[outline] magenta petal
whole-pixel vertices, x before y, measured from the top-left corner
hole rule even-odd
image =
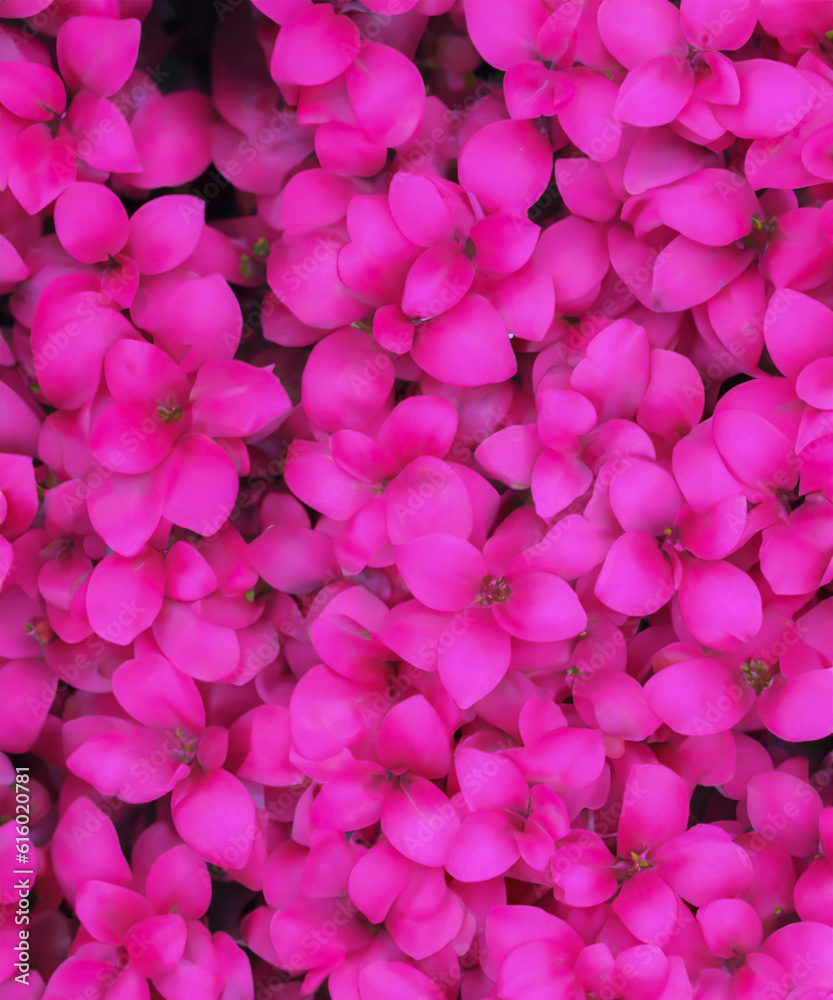
[[[407,317],[425,319],[436,316],[455,306],[470,289],[475,274],[473,264],[460,252],[457,244],[448,242],[436,245],[423,252],[413,264],[406,278],[402,301],[402,310]]]
[[[797,116],[795,110],[805,104],[809,109],[816,100],[809,82],[794,66],[768,59],[750,59],[735,63],[741,90],[739,103],[732,105],[714,105],[714,113],[720,123],[738,137],[754,139],[781,136],[793,129]]]
[[[729,730],[745,716],[754,702],[754,693],[745,683],[740,672],[716,657],[707,657],[670,664],[649,679],[644,689],[652,711],[676,732],[688,735],[705,736]]]
[[[442,867],[449,856],[453,842],[461,826],[459,815],[447,796],[435,785],[423,778],[418,777],[410,778],[402,778],[400,787],[392,788],[383,801],[381,816],[382,831],[394,847],[407,858],[427,867]]]
[[[754,909],[745,901],[738,899],[717,899],[700,908],[696,915],[706,942],[712,952],[720,957],[729,958],[752,951],[757,951],[763,937],[763,926],[760,918]]]
[[[120,90],[132,73],[138,54],[142,24],[135,18],[116,19],[105,17],[76,15],[69,18],[59,27],[57,41],[57,58],[62,74],[73,89],[88,88],[102,95],[109,96]]]
[[[741,47],[748,41],[756,26],[759,5],[756,1],[731,10],[732,18],[722,16],[726,10],[724,0],[686,0],[681,6],[681,26],[690,43],[702,49],[718,49],[726,51],[733,51]]]
[[[444,398],[433,396],[414,396],[404,400],[395,407],[380,428],[377,437],[378,444],[384,448],[403,466],[422,455],[442,458],[452,445],[458,426],[459,419],[456,409]]]
[[[152,471],[169,455],[174,444],[181,435],[181,428],[174,423],[167,422],[160,418],[155,408],[151,409],[139,402],[114,404],[103,411],[91,428],[89,442],[92,453],[104,468],[126,474],[138,475]]]
[[[350,18],[338,14],[329,6],[309,7],[287,21],[280,30],[272,53],[270,69],[275,81],[286,81],[307,86],[325,83],[340,75],[358,55],[361,43],[358,29]]]
[[[194,853],[209,863],[235,870],[245,867],[252,850],[256,829],[254,804],[247,788],[236,778],[223,769],[207,773],[193,772],[187,780],[179,784],[174,791],[171,802],[173,821],[178,833]]]
[[[480,272],[486,275],[506,275],[519,270],[530,258],[535,248],[540,231],[538,227],[525,216],[502,213],[495,213],[474,224],[470,232],[470,238],[477,249],[474,262]]]
[[[513,752],[515,761],[530,782],[544,782],[564,794],[564,790],[585,788],[597,779],[605,766],[604,742],[600,730],[563,727],[546,733],[529,746]]]
[[[614,477],[610,485],[610,505],[619,522],[626,531],[639,531],[659,537],[674,525],[684,503],[683,497],[672,475],[662,466],[633,458],[625,469]]]
[[[161,555],[153,549],[147,549],[143,554],[128,558],[116,554],[108,556],[97,565],[91,576],[86,598],[86,609],[91,624],[98,635],[118,645],[128,645],[140,633],[152,624],[162,605],[164,589],[164,562]]]
[[[327,445],[297,439],[289,448],[284,474],[287,485],[300,500],[324,514],[337,520],[347,520],[368,503],[374,495],[373,486],[358,481],[343,471],[335,462]]]
[[[489,608],[471,607],[460,613],[448,624],[439,636],[438,670],[441,681],[451,697],[462,708],[468,708],[495,689],[507,672],[511,657],[511,643],[508,635],[497,623]]]
[[[181,90],[146,102],[137,112],[131,123],[131,131],[142,166],[141,172],[130,174],[131,182],[145,191],[160,187],[174,187],[195,180],[211,163],[211,103],[206,96],[195,91]]]
[[[787,288],[773,296],[764,318],[764,335],[767,348],[775,364],[782,373],[791,378],[799,376],[805,366],[818,359],[825,358],[833,353],[833,310],[813,298]],[[794,332],[797,327],[803,331],[800,338],[795,337]]]
[[[586,356],[576,367],[570,379],[571,387],[588,398],[595,408],[601,420],[613,417],[630,418],[635,412],[647,389],[650,376],[650,345],[645,329],[629,320],[621,319],[610,325],[591,340],[586,350]],[[619,375],[625,368],[631,373],[625,385]]]
[[[572,455],[565,455],[547,448],[535,459],[530,478],[531,490],[536,512],[541,518],[550,518],[562,512],[591,487],[593,480],[592,471],[581,461]]]
[[[128,887],[132,884],[132,873],[120,847],[117,832],[110,817],[89,798],[83,795],[71,801],[59,819],[51,841],[51,859],[57,881],[69,904],[74,906],[77,890],[80,885],[90,879],[100,880],[107,883]],[[77,834],[80,829],[87,835],[84,839],[85,849],[83,853],[78,852]]]
[[[132,890],[93,879],[81,884],[77,893],[75,909],[79,919],[94,939],[110,944],[122,944],[129,929],[134,923],[152,917],[152,911],[150,905],[144,897]]]
[[[609,550],[595,585],[595,595],[608,607],[623,614],[642,617],[654,613],[667,603],[675,591],[673,570],[670,561],[662,551],[656,539],[642,531],[629,531],[617,538]]]
[[[511,597],[505,603],[494,605],[493,612],[498,623],[515,637],[535,642],[553,642],[577,636],[587,625],[587,616],[574,590],[561,578],[550,573],[530,572],[511,580]]]
[[[127,251],[143,274],[159,274],[172,269],[187,260],[194,251],[205,228],[205,204],[202,199],[188,195],[166,195],[149,201],[138,209],[130,219],[130,237]]]
[[[451,762],[451,754],[449,734],[440,716],[430,703],[421,695],[416,695],[392,707],[385,716],[376,737],[376,752],[382,765],[398,775],[406,771],[431,779],[443,777],[447,772]]]
[[[685,51],[685,38],[681,28],[679,11],[671,9],[663,0],[605,0],[598,12],[598,28],[600,37],[608,51],[628,70],[652,58],[672,53]]]
[[[394,47],[374,42],[368,42],[344,75],[350,102],[359,125],[370,140],[381,147],[398,147],[411,137],[421,121],[425,108],[425,90],[421,75],[414,63]]]
[[[411,965],[403,962],[389,961],[379,961],[364,966],[358,974],[359,997],[363,1000],[388,1000],[392,997],[402,1000],[422,1000],[427,997],[433,1000],[437,993],[434,981],[423,972]]]
[[[667,841],[653,852],[652,857],[657,866],[657,872],[679,896],[697,906],[703,906],[716,899],[738,897],[752,880],[753,866],[749,856],[742,846],[733,842],[729,834],[718,827],[702,823]],[[702,855],[707,851],[712,862],[705,869],[702,863]]]
[[[455,235],[454,219],[451,206],[430,177],[401,171],[395,173],[391,181],[388,196],[390,211],[397,226],[405,238],[422,247],[428,247],[451,241]]]
[[[201,680],[219,680],[232,672],[240,659],[240,646],[237,635],[233,629],[197,617],[192,605],[166,599],[160,612],[153,623],[153,635],[161,650],[176,668],[191,677]]]
[[[13,140],[6,154],[9,158],[8,185],[13,195],[28,214],[35,215],[52,202],[75,181],[77,171],[75,154],[68,139],[52,139],[48,127],[42,124],[36,124],[22,130]]]
[[[683,562],[683,576],[678,591],[680,606],[687,628],[698,642],[719,651],[732,649],[756,635],[762,625],[762,602],[760,592],[752,579],[736,566],[724,561],[708,561],[686,558]]]
[[[90,479],[90,490],[87,503],[90,519],[96,530],[114,551],[123,556],[134,556],[141,552],[158,527],[162,513],[164,495],[153,473],[138,476],[113,473],[106,477],[100,473],[93,473]]]
[[[466,607],[474,601],[487,571],[486,563],[478,550],[468,542],[456,536],[444,534],[426,534],[397,548],[397,562],[404,579],[415,597],[428,607],[441,611],[456,611]]]
[[[135,967],[140,974],[148,978],[160,975],[172,969],[180,960],[184,954],[187,933],[184,918],[177,913],[149,917],[134,924],[126,934],[125,945]]]
[[[563,72],[575,88],[571,97],[559,108],[558,121],[571,142],[593,161],[604,164],[610,161],[617,155],[622,135],[622,127],[614,116],[614,107],[618,92],[616,84],[605,76],[585,67],[576,67]]]
[[[46,122],[55,114],[60,115],[66,108],[66,94],[60,77],[51,69],[39,63],[20,60],[4,63],[2,89],[0,93],[0,101],[12,114],[30,121]]]
[[[685,831],[688,825],[690,795],[687,787],[679,776],[665,766],[650,764],[641,764],[633,767],[628,775],[618,827],[617,852],[625,857],[632,850],[640,854],[657,846]]]
[[[126,661],[119,666],[113,676],[113,692],[120,705],[137,721],[149,726],[173,730],[180,728],[192,734],[200,734],[205,726],[205,711],[200,693],[193,680],[175,669],[167,659],[157,654],[150,654],[139,658]]]
[[[164,516],[173,523],[207,536],[215,534],[224,524],[235,504],[238,487],[237,472],[230,457],[216,442],[202,435],[191,435],[180,440],[160,471],[165,478],[166,492],[163,509]]]
[[[815,854],[818,844],[818,823],[822,808],[822,802],[817,791],[805,781],[785,771],[765,771],[756,775],[749,781],[747,803],[750,823],[758,834],[766,828],[767,839],[783,846],[796,858],[809,858]],[[780,816],[784,821],[775,826],[772,822],[772,816]],[[786,808],[789,803],[794,807],[787,813]]]
[[[54,210],[55,230],[62,245],[76,260],[88,264],[107,260],[109,255],[114,255],[122,249],[127,239],[128,231],[127,213],[117,196],[103,185],[79,181],[62,193],[56,202]]]
[[[482,296],[469,293],[454,307],[436,318],[419,325],[412,352],[413,360],[428,374],[451,385],[464,386],[479,386],[500,382],[512,376],[516,369],[516,360],[502,319],[492,305]]]
[[[756,704],[756,708],[763,723],[779,738],[791,743],[796,743],[825,738],[833,733],[833,670],[809,670],[785,681],[779,676],[761,694]]]
[[[713,248],[697,243],[685,236],[679,236],[672,240],[660,253],[655,262],[650,303],[655,311],[680,311],[708,300],[745,270],[751,259],[751,252],[734,246]]]
[[[647,61],[630,71],[620,87],[614,110],[615,117],[628,124],[645,127],[657,126],[672,122],[686,105],[694,90],[694,73],[690,66],[673,56],[663,56]]]
[[[621,891],[612,904],[613,909],[630,932],[642,941],[649,942],[655,941],[659,935],[667,933],[667,927],[674,927],[677,916],[677,897],[668,884],[654,872],[650,870],[638,873],[623,885]]]
[[[524,214],[543,193],[553,173],[552,151],[548,142],[528,121],[497,121],[482,128],[464,145],[459,158],[459,176],[462,187],[476,196],[485,211]]]
[[[4,665],[0,674],[6,692],[0,712],[3,733],[0,745],[5,753],[25,753],[30,750],[38,738],[50,709],[58,678],[46,664],[33,660],[11,660]]]
[[[484,812],[470,815],[464,821],[455,839],[445,868],[452,877],[462,882],[480,882],[505,874],[520,856],[512,834],[514,829],[507,817],[497,812]]]

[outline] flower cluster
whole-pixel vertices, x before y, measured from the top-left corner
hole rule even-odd
[[[833,3],[824,0],[150,0],[0,0],[0,874],[0,1000],[725,1000],[830,1000],[833,983]]]

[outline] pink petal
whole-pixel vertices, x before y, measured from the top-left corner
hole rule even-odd
[[[454,840],[461,826],[458,813],[444,793],[423,777],[402,778],[400,787],[392,788],[383,801],[381,816],[382,831],[394,847],[407,858],[429,867],[441,867],[447,862]]]
[[[431,779],[438,779],[446,774],[451,762],[451,754],[449,734],[440,716],[431,704],[420,694],[407,699],[392,707],[385,716],[377,734],[375,745],[380,763],[395,774],[401,774],[406,771]]]
[[[76,898],[75,909],[79,919],[90,934],[98,940],[110,944],[122,944],[129,929],[134,923],[152,916],[151,907],[144,897],[129,889],[92,879],[80,884]]]
[[[381,147],[398,147],[411,137],[421,121],[425,108],[425,90],[421,75],[414,63],[394,47],[374,42],[367,42],[346,72],[345,79],[350,102],[359,125],[370,140]]]
[[[486,212],[525,213],[543,193],[553,173],[552,151],[548,142],[529,122],[515,121],[498,121],[481,128],[465,145],[461,151],[458,166],[460,183],[465,190],[475,195]]]
[[[786,290],[772,297],[764,318],[764,335],[768,351],[779,370],[790,378],[798,377],[804,367],[817,359],[825,358],[833,352],[833,310],[808,296],[792,290]],[[801,339],[794,336],[795,328],[801,328],[803,332]]]
[[[592,471],[582,462],[574,456],[547,449],[537,457],[532,468],[530,479],[531,490],[536,512],[541,518],[550,518],[562,512],[591,487],[593,480]]]
[[[394,381],[393,365],[388,355],[369,337],[358,330],[344,329],[335,332],[315,345],[305,366],[301,383],[301,399],[305,410],[311,420],[325,430],[334,431],[344,428],[364,430],[386,402]]]
[[[66,94],[60,77],[48,67],[34,62],[18,61],[4,63],[3,84],[0,93],[0,102],[13,114],[30,122],[39,121],[47,122],[54,114],[61,115],[66,106]]]
[[[780,136],[790,131],[794,126],[796,118],[796,108],[803,106],[812,107],[815,99],[810,84],[796,68],[783,63],[765,59],[750,59],[734,63],[741,89],[739,102],[735,105],[715,105],[713,111],[719,122],[738,137],[754,139]]]
[[[456,409],[447,400],[433,396],[416,396],[405,399],[396,406],[377,432],[377,440],[402,466],[422,455],[442,458],[448,451],[454,439],[458,425],[458,415]]]
[[[61,72],[72,89],[88,88],[105,97],[114,94],[124,86],[133,71],[138,54],[142,23],[135,18],[115,19],[108,17],[76,16],[66,19],[57,32],[57,57]]]
[[[473,264],[461,253],[456,243],[441,243],[423,252],[413,264],[406,278],[402,301],[402,310],[406,316],[413,318],[428,319],[438,315],[454,307],[470,289],[475,274]]]
[[[677,915],[677,899],[675,894],[665,881],[653,871],[639,872],[622,886],[622,890],[612,903],[612,907],[629,931],[642,941],[653,942],[670,927],[674,926]]]
[[[480,386],[503,381],[513,375],[516,369],[516,361],[503,321],[492,305],[482,296],[469,293],[455,306],[435,319],[419,324],[412,352],[413,360],[428,374],[451,385],[466,386]]]
[[[587,617],[574,590],[561,578],[548,573],[533,572],[524,574],[511,581],[511,597],[507,602],[493,606],[493,612],[498,623],[512,635],[528,641],[541,642],[558,641],[578,635],[587,626]]]
[[[288,81],[306,86],[323,84],[340,75],[353,61],[359,53],[361,43],[358,29],[350,18],[337,14],[330,6],[307,8],[287,21],[279,32],[271,57],[270,71],[275,81]]]
[[[160,471],[165,478],[166,492],[163,508],[164,516],[173,523],[207,536],[215,534],[223,525],[234,507],[238,488],[237,472],[231,459],[221,446],[209,438],[196,434],[181,438]]]
[[[760,917],[749,904],[739,899],[717,899],[698,909],[696,918],[703,932],[706,943],[712,952],[721,957],[730,958],[757,950],[763,938],[763,928]]]
[[[140,658],[124,661],[113,674],[113,693],[119,703],[132,718],[141,723],[162,729],[175,730],[181,728],[188,733],[199,735],[205,727],[205,711],[200,693],[193,680],[175,669],[167,659],[157,654],[150,654]]]
[[[620,87],[614,110],[617,119],[628,124],[644,127],[659,126],[673,121],[689,101],[694,89],[694,73],[690,66],[674,56],[661,56],[641,64],[630,71]]]
[[[142,166],[142,172],[129,174],[131,183],[145,191],[160,187],[174,187],[195,180],[211,163],[211,105],[206,95],[193,91],[182,90],[147,102],[139,109],[131,123],[131,131]]]
[[[672,240],[660,253],[655,262],[650,303],[653,309],[659,311],[678,311],[705,302],[744,271],[751,258],[750,251],[741,250],[734,246],[713,248],[697,243],[683,235]]]
[[[61,243],[70,254],[82,263],[91,263],[103,261],[120,251],[127,240],[128,230],[127,213],[117,196],[103,185],[79,182],[62,192],[54,207],[55,230]]]
[[[608,78],[584,66],[563,71],[575,89],[573,94],[560,108],[558,114],[559,123],[570,140],[583,153],[597,163],[607,163],[615,157],[618,151],[622,133],[621,125],[614,117],[614,106],[618,92],[617,86]]]
[[[94,473],[90,483],[95,484],[88,497],[87,504],[90,519],[96,530],[115,552],[123,556],[134,556],[141,552],[158,527],[162,513],[164,495],[152,473],[140,476],[113,473],[105,478],[102,474]]]
[[[740,48],[748,41],[756,26],[759,7],[758,0],[731,10],[731,17],[723,16],[726,11],[724,0],[686,0],[681,6],[681,25],[689,42],[701,49],[718,49],[726,51],[733,51]]]
[[[761,694],[756,704],[756,709],[764,725],[782,740],[792,743],[821,739],[833,733],[833,670],[809,670],[784,682],[780,675]]]
[[[730,835],[718,827],[703,824],[695,826],[657,848],[651,855],[659,874],[679,896],[697,906],[703,906],[716,899],[738,897],[752,880],[753,868],[747,852],[739,845],[732,842]],[[704,870],[701,861],[702,855],[707,850],[712,863]]]
[[[443,686],[458,706],[468,708],[494,690],[506,674],[511,660],[511,645],[508,634],[498,624],[489,609],[472,607],[456,615],[439,636],[438,670]]]
[[[125,945],[135,967],[140,974],[148,978],[160,975],[172,969],[180,960],[184,954],[187,933],[185,922],[180,914],[166,914],[147,918],[134,924],[126,934]]]
[[[705,561],[686,557],[683,562],[683,578],[678,590],[680,606],[686,626],[697,641],[717,651],[732,649],[756,635],[762,625],[762,610],[761,595],[752,579],[744,572],[730,563],[722,561]]]
[[[495,812],[483,812],[466,817],[456,837],[446,864],[446,869],[452,877],[462,882],[481,882],[505,874],[518,858],[518,850],[512,835],[513,829],[507,817]]]
[[[652,764],[638,764],[632,768],[628,776],[624,794],[622,810],[618,825],[617,850],[619,855],[625,856],[631,851],[641,854],[662,844],[686,830],[688,824],[690,795],[687,786],[679,776],[664,766]]]
[[[629,320],[621,319],[610,325],[591,340],[586,350],[586,357],[576,366],[570,380],[571,387],[586,396],[594,406],[601,420],[613,417],[631,418],[647,390],[650,376],[650,345],[645,329]],[[623,370],[628,370],[630,374],[626,383],[616,375]]]
[[[668,557],[664,554],[655,538],[641,531],[629,531],[617,538],[609,550],[596,582],[594,591],[597,597],[608,607],[623,614],[642,617],[653,614],[668,602],[675,590],[673,569]]]
[[[660,0],[606,0],[598,10],[598,23],[599,33],[606,48],[623,66],[630,69],[650,59],[675,52],[682,54],[687,46],[680,24],[680,14]]]
[[[649,679],[645,686],[645,692],[652,711],[676,732],[688,735],[705,736],[729,730],[745,716],[754,702],[754,692],[744,683],[739,671],[716,657],[697,658],[669,665]]]
[[[89,90],[82,90],[74,98],[67,114],[67,121],[75,137],[75,154],[89,167],[103,171],[139,171],[142,165],[131,128],[121,111],[114,102]]]
[[[172,819],[178,833],[194,853],[209,863],[223,868],[236,870],[245,867],[251,853],[256,829],[254,804],[246,787],[236,778],[226,771],[221,769],[207,773],[193,772],[187,780],[177,785],[171,799]]]
[[[194,251],[205,228],[205,204],[202,199],[188,195],[167,195],[150,200],[139,208],[130,219],[129,245],[127,251],[143,274],[158,274],[171,270],[186,261]]]
[[[226,676],[234,670],[240,658],[240,644],[234,629],[199,618],[191,605],[166,599],[160,612],[153,623],[153,635],[163,653],[177,669],[189,676],[201,680],[217,680]]]
[[[105,883],[128,887],[132,884],[132,874],[122,852],[115,827],[110,817],[89,798],[82,795],[73,800],[59,818],[50,844],[52,863],[58,883],[69,904],[74,907],[78,886],[91,879],[99,880]],[[84,851],[79,851],[80,845],[84,845]]]
[[[15,198],[29,215],[35,215],[52,202],[75,181],[77,172],[75,155],[68,139],[52,139],[49,129],[44,124],[35,124],[19,132],[10,145],[6,154],[9,158],[8,186]]]
[[[148,548],[143,554],[128,558],[116,554],[108,556],[97,565],[91,576],[86,598],[86,609],[91,624],[98,635],[119,645],[128,645],[140,633],[152,624],[162,605],[164,589],[164,563],[160,553]]]
[[[531,745],[514,752],[512,757],[530,782],[545,782],[558,790],[583,788],[598,778],[604,767],[604,745],[601,733],[597,730],[563,727],[547,733]]]
[[[359,1000],[387,1000],[395,996],[399,1000],[435,1000],[437,990],[434,981],[418,969],[404,962],[379,961],[367,965],[358,973]]]

